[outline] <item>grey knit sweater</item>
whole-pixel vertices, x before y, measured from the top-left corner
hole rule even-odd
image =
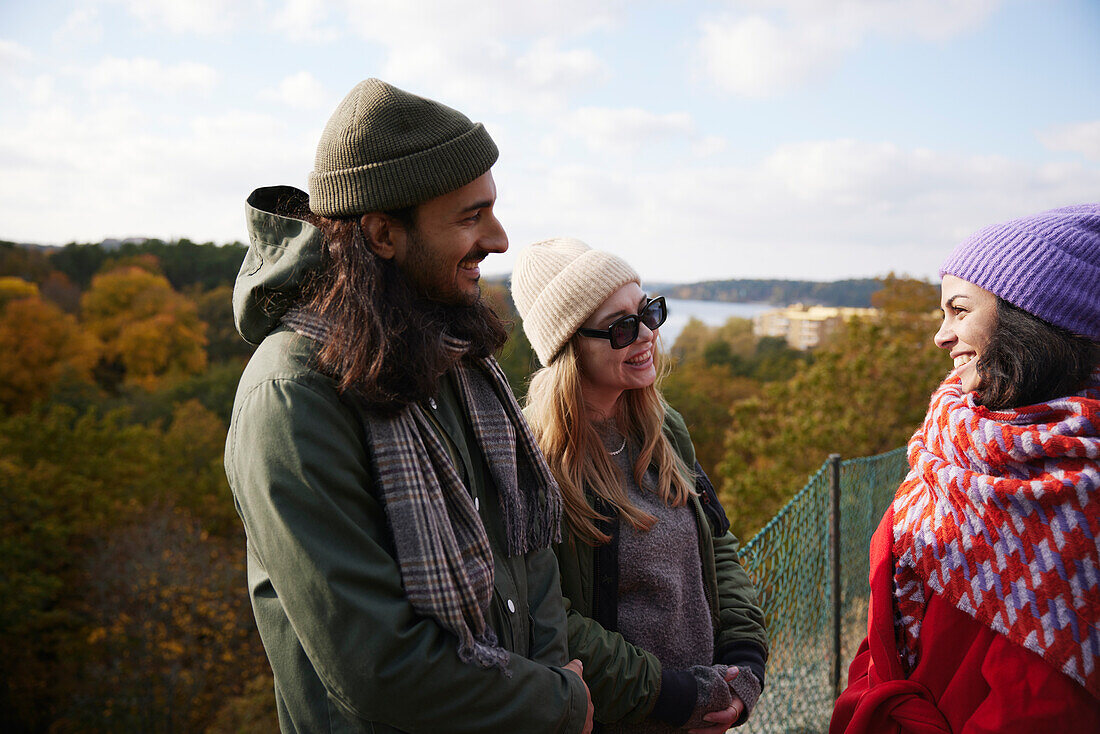
[[[696,665],[709,666],[713,659],[713,629],[703,583],[695,518],[690,506],[670,507],[656,495],[657,473],[652,467],[643,478],[643,487],[638,486],[633,477],[633,466],[638,449],[627,441],[624,449],[612,457],[623,474],[629,501],[658,520],[649,531],[639,531],[626,522],[620,522],[619,549],[618,629],[626,640],[654,654],[665,668],[687,670]],[[637,724],[609,726],[606,731],[615,733],[662,734],[681,730],[659,721],[648,719]],[[608,451],[614,452],[623,445],[623,437],[610,424],[597,425]],[[713,701],[723,690],[701,690],[702,698],[715,705],[723,700]],[[691,717],[695,721],[702,711]]]

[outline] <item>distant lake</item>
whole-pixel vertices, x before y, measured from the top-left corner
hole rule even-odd
[[[659,330],[666,350],[670,348],[690,319],[694,317],[711,326],[721,326],[731,317],[735,317],[751,319],[754,315],[779,308],[775,305],[759,303],[739,303],[716,301],[666,299],[668,310],[668,318]]]

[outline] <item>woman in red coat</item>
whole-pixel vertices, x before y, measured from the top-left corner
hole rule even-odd
[[[907,448],[911,469],[872,539],[868,634],[850,667],[848,687],[836,702],[829,733],[894,732],[1100,732],[1100,203],[1064,208],[986,228],[957,246],[941,268],[943,323],[935,337],[936,346],[949,350],[955,369],[933,395],[928,414]]]

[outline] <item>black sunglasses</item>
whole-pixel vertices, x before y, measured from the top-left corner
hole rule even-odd
[[[627,314],[613,321],[606,330],[581,328],[577,331],[583,336],[608,339],[613,349],[622,349],[636,341],[639,333],[640,324],[644,323],[650,330],[655,330],[663,324],[667,317],[667,309],[664,297],[662,296],[647,301],[638,314]]]

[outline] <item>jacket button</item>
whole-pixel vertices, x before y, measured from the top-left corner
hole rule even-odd
[[[475,496],[474,501],[475,511],[479,511],[480,506],[479,499],[479,498]]]
[[[507,607],[509,611],[509,612],[514,614],[516,610],[514,602],[510,599],[508,599],[507,602]]]

